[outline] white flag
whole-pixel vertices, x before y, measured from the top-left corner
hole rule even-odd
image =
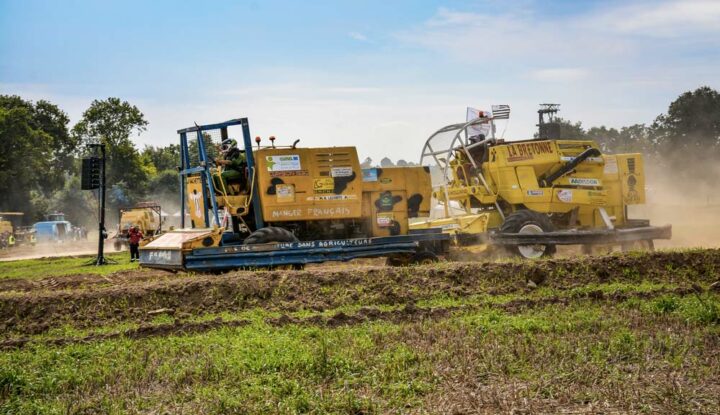
[[[473,125],[467,128],[469,138],[470,137],[482,135],[486,137],[490,136],[491,126],[489,121],[487,122]],[[469,122],[474,120],[480,118],[480,112],[485,117],[489,116],[489,112],[475,109],[476,108],[467,107],[466,122]]]

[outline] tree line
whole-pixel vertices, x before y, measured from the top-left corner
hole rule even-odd
[[[140,109],[128,102],[114,97],[93,101],[76,124],[71,127],[68,115],[56,105],[46,100],[33,102],[14,95],[0,95],[0,207],[0,211],[20,211],[25,213],[27,222],[41,221],[48,212],[61,211],[75,224],[89,224],[95,222],[97,204],[92,192],[80,192],[80,159],[87,154],[85,145],[99,141],[106,144],[107,158],[108,206],[112,209],[129,205],[148,198],[176,198],[178,182],[179,145],[137,147],[132,139],[146,131],[148,122]],[[607,153],[640,152],[655,162],[676,170],[678,174],[711,182],[715,177],[703,173],[708,164],[720,159],[720,92],[705,86],[682,94],[670,104],[666,113],[660,114],[650,125],[636,124],[620,128],[596,127],[584,128],[582,123],[559,119],[561,139],[594,139]],[[413,165],[401,159],[395,164],[387,157],[381,160],[380,166]],[[374,162],[366,157],[362,167],[370,167]]]

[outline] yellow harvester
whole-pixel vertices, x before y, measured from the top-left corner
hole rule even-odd
[[[438,174],[440,183],[432,194],[437,203],[434,217],[412,224],[413,230],[440,227],[453,236],[457,244],[474,244],[491,242],[503,245],[523,257],[534,258],[553,254],[557,244],[578,244],[588,247],[594,244],[619,244],[625,247],[638,242],[652,249],[653,239],[670,239],[671,226],[651,227],[648,220],[630,219],[627,206],[645,203],[645,178],[642,154],[603,154],[596,142],[589,140],[567,140],[554,137],[559,129],[544,121],[543,114],[555,114],[556,106],[540,110],[540,139],[507,142],[495,138],[494,118],[488,114],[465,123],[450,125],[439,130],[426,141],[420,161],[433,164]]]

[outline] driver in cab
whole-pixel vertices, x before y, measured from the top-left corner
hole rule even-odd
[[[223,140],[220,147],[220,151],[222,158],[215,160],[216,164],[223,167],[220,177],[222,184],[218,183],[217,176],[213,176],[216,187],[228,193],[231,193],[227,183],[239,183],[242,189],[243,183],[243,179],[246,160],[244,151],[239,149],[235,140],[230,138]]]

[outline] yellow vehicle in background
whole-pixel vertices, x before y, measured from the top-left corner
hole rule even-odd
[[[35,232],[32,227],[24,227],[19,225],[24,215],[24,213],[19,212],[0,212],[0,248],[10,248],[21,245],[35,245],[37,241]]]
[[[163,220],[161,206],[156,202],[141,202],[132,207],[119,209],[118,222],[118,230],[114,238],[113,244],[116,250],[120,250],[128,244],[128,233],[130,228],[137,226],[143,234],[146,241],[161,234],[163,230],[162,228]]]
[[[653,227],[645,219],[630,219],[627,206],[645,203],[645,175],[642,155],[637,153],[611,155],[602,153],[595,141],[559,139],[559,126],[552,118],[559,108],[549,103],[539,111],[540,131],[538,139],[508,142],[495,138],[495,118],[487,113],[465,123],[451,125],[438,130],[425,142],[420,162],[431,163],[440,174],[440,183],[432,193],[441,214],[426,220],[414,222],[411,229],[443,228],[458,245],[497,244],[506,246],[512,252],[526,258],[535,258],[552,255],[558,245],[583,245],[586,249],[597,244],[629,246],[638,243],[652,249],[654,239],[670,239],[671,226]],[[545,123],[545,115],[551,118]]]

